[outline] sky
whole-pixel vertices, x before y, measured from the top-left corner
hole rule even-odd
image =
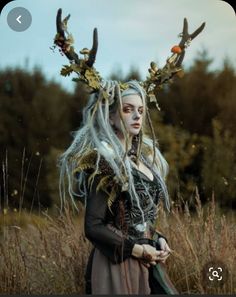
[[[58,82],[69,91],[73,90],[75,83],[71,81],[72,76],[64,78],[59,75],[62,65],[68,64],[68,60],[57,51],[53,52],[50,48],[53,44],[53,40],[56,32],[55,19],[58,8],[62,8],[63,16],[71,14],[68,26],[68,30],[73,36],[75,40],[75,48],[78,53],[84,47],[90,48],[92,44],[92,33],[95,26],[98,30],[99,44],[95,67],[104,78],[108,78],[110,74],[116,71],[120,71],[124,74],[128,73],[131,67],[138,69],[143,79],[147,76],[150,62],[155,60],[159,67],[164,67],[167,58],[171,55],[170,48],[180,42],[178,35],[182,30],[184,16],[188,19],[190,34],[205,21],[206,26],[203,32],[193,40],[185,55],[184,67],[190,67],[198,53],[205,49],[213,60],[211,67],[213,71],[221,68],[224,60],[228,58],[236,70],[236,19],[234,10],[227,2],[219,0],[149,0],[145,1],[141,0],[42,0],[38,1],[30,0],[16,0],[4,7],[0,17],[0,34],[1,38],[0,51],[0,69],[7,67],[19,67],[32,69],[36,66],[40,67],[47,78]],[[23,32],[15,32],[7,25],[7,15],[13,7],[24,7],[29,10],[32,16],[32,23],[29,29]]]

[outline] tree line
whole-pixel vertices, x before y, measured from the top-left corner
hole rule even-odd
[[[204,52],[196,57],[192,66],[186,70],[183,78],[174,80],[172,84],[166,86],[156,94],[161,110],[160,112],[150,106],[152,120],[161,151],[163,152],[170,166],[170,173],[167,181],[171,199],[179,202],[188,201],[191,206],[197,188],[204,204],[213,194],[221,207],[236,208],[236,141],[234,130],[236,123],[236,79],[235,70],[227,59],[222,68],[216,71],[210,71],[211,61]],[[70,132],[77,130],[82,120],[82,110],[90,93],[82,83],[77,84],[73,93],[66,92],[59,84],[52,81],[47,81],[41,70],[36,68],[32,71],[16,68],[7,68],[0,71],[0,108],[1,112],[0,129],[0,143],[1,165],[0,182],[1,210],[7,207],[14,208],[25,208],[33,210],[40,208],[52,208],[59,203],[57,158],[68,146],[72,139]],[[114,73],[109,77],[123,81],[131,79],[140,79],[139,71],[134,68],[124,77],[119,73]]]

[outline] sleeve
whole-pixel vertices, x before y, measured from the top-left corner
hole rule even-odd
[[[104,191],[100,190],[96,192],[96,186],[99,178],[95,177],[91,190],[88,195],[87,199],[85,215],[85,234],[87,238],[91,241],[93,245],[101,251],[111,262],[116,263],[120,263],[126,259],[132,256],[132,250],[135,243],[133,240],[120,236],[108,228],[106,224],[106,215],[108,210],[107,201],[107,195]]]
[[[162,238],[164,238],[166,240],[167,244],[168,242],[167,238],[156,230],[155,232],[157,235],[157,239]]]

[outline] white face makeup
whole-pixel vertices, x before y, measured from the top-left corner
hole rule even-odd
[[[144,109],[141,97],[137,94],[133,94],[122,97],[122,101],[123,103],[121,115],[123,119],[124,123],[129,134],[129,136],[133,136],[138,134],[139,133],[142,126],[143,116]],[[116,127],[120,132],[121,130],[121,122],[120,117],[118,109],[115,114],[111,115],[110,120],[111,124]]]

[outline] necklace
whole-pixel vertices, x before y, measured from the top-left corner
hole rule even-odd
[[[131,149],[127,152],[127,154],[130,158],[136,165],[137,162],[137,156],[138,140],[138,136],[133,136]]]

